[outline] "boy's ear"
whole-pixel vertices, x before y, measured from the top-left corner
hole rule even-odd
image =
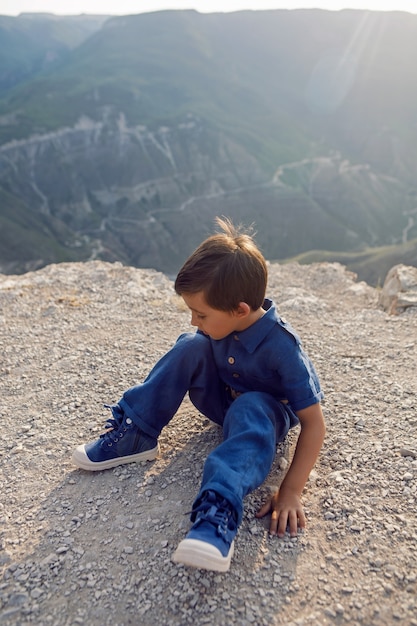
[[[240,318],[243,318],[247,316],[251,311],[251,307],[245,302],[240,302],[235,310],[235,315]]]

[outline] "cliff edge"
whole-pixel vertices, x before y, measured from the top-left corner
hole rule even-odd
[[[308,526],[296,539],[269,537],[267,522],[253,516],[271,489],[278,485],[289,462],[298,432],[293,432],[279,448],[275,465],[265,484],[248,497],[230,572],[226,575],[189,569],[171,563],[171,555],[188,528],[187,514],[199,484],[204,458],[221,437],[220,429],[198,414],[187,398],[160,438],[161,455],[155,462],[129,465],[93,475],[73,467],[69,459],[74,446],[97,437],[108,415],[102,404],[116,401],[126,388],[142,380],[154,363],[189,326],[189,315],[174,293],[172,282],[159,272],[99,262],[54,265],[20,276],[0,276],[0,325],[1,463],[0,624],[19,626],[33,624],[111,626],[185,625],[296,626],[346,623],[366,626],[417,625],[416,526],[417,471],[417,383],[416,374],[417,316],[415,306],[394,317],[380,308],[378,291],[359,281],[339,264],[287,265],[271,264],[268,294],[302,337],[303,343],[316,365],[325,392],[326,442],[303,495]]]

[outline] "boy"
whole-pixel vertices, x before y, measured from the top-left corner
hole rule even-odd
[[[320,403],[323,396],[315,370],[292,328],[279,317],[272,301],[265,299],[267,280],[266,262],[251,237],[233,226],[230,221],[217,219],[223,232],[212,235],[199,246],[181,268],[175,282],[176,293],[182,297],[191,312],[191,324],[197,327],[197,332],[183,334],[153,368],[144,382],[126,391],[120,401],[112,407],[111,429],[94,442],[77,447],[72,456],[74,464],[86,470],[102,470],[133,461],[153,460],[158,452],[158,436],[176,412],[187,390],[192,402],[201,413],[223,427],[224,441],[208,455],[204,467],[201,488],[192,508],[190,530],[173,555],[173,561],[194,567],[223,572],[228,570],[233,553],[234,539],[242,519],[244,497],[263,483],[271,468],[278,442],[283,440],[292,426],[300,422],[301,429],[293,460],[279,490],[258,512],[258,518],[271,512],[270,532],[282,537],[288,526],[291,536],[296,536],[298,527],[305,528],[305,518],[300,500],[301,493],[322,446],[325,429]]]

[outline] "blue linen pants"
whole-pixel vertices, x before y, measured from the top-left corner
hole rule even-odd
[[[127,390],[118,404],[112,407],[114,413],[119,413],[120,409],[129,417],[148,435],[158,437],[161,431],[173,417],[187,392],[194,406],[209,419],[223,427],[223,442],[212,451],[205,461],[200,491],[194,504],[198,503],[204,491],[213,490],[228,500],[236,510],[238,525],[243,517],[243,498],[263,483],[271,468],[276,451],[276,444],[284,439],[290,427],[298,420],[289,407],[265,392],[248,391],[233,399],[218,375],[210,342],[205,336],[195,333],[187,333],[180,336],[172,348],[156,363],[144,382]]]

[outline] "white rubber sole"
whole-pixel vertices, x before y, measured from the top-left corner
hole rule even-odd
[[[218,549],[210,544],[196,539],[184,539],[178,546],[172,557],[173,562],[182,564],[196,568],[220,572],[225,572],[229,570],[232,557],[234,552],[234,541],[231,545],[228,556],[224,557]]]
[[[121,465],[134,462],[149,461],[154,460],[157,456],[159,452],[159,444],[154,448],[134,455],[130,455],[100,462],[94,462],[90,460],[85,451],[85,448],[84,444],[77,447],[74,451],[71,459],[73,464],[79,468],[89,471],[100,471],[112,468]]]

